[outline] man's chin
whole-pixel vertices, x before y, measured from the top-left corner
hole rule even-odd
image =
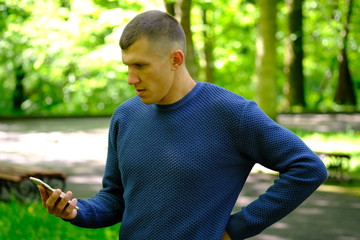
[[[140,98],[143,103],[147,105],[150,105],[156,103],[150,99],[144,98]]]

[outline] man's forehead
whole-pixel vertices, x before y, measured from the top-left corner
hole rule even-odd
[[[154,58],[163,57],[165,56],[163,51],[160,47],[158,43],[152,43],[146,38],[141,38],[133,43],[129,48],[121,50],[122,54],[122,60],[124,64],[128,65],[138,63],[146,63],[154,59]]]
[[[130,64],[139,60],[143,55],[147,54],[148,50],[148,46],[147,41],[141,40],[140,39],[136,41],[126,49],[123,49],[121,50],[122,54],[122,61],[126,64]]]
[[[146,61],[144,60],[145,58],[138,54],[134,54],[130,53],[130,54],[123,51],[122,52],[122,62],[126,65],[130,65],[134,64],[145,63]]]

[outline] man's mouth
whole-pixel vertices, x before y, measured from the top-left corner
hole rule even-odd
[[[145,91],[145,89],[136,89],[136,92],[137,96],[141,97]]]

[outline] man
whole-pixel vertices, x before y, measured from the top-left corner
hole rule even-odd
[[[66,193],[63,200],[58,200],[61,190],[57,190],[50,196],[40,187],[44,206],[54,215],[81,227],[96,228],[109,226],[121,222],[120,238],[124,240],[159,239],[181,240],[185,239],[198,240],[242,239],[254,236],[292,211],[308,197],[327,177],[326,169],[321,161],[299,138],[270,119],[251,101],[212,84],[193,81],[184,64],[185,54],[185,35],[179,23],[168,14],[158,11],[148,11],[137,16],[126,26],[120,40],[123,63],[128,66],[128,83],[134,86],[137,96],[121,104],[115,111],[111,119],[109,133],[108,154],[103,181],[103,189],[89,200],[74,199],[67,203],[72,196],[71,192]],[[281,173],[279,177],[266,192],[239,212],[230,215],[239,194],[255,162]],[[79,211],[74,208],[77,203]]]

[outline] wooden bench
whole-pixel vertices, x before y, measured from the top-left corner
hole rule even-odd
[[[40,196],[37,188],[35,184],[31,181],[29,179],[30,176],[35,177],[41,179],[47,183],[54,188],[64,189],[65,185],[66,175],[60,172],[54,171],[50,171],[46,169],[38,167],[26,167],[18,165],[0,163],[0,200],[9,200],[13,197],[21,201],[29,201],[38,200]]]
[[[350,165],[351,155],[342,153],[337,153],[319,152],[315,152],[319,157],[323,161],[326,157],[329,160],[326,166],[329,172],[329,175],[334,177],[340,180],[344,180],[344,171],[348,169],[349,169]]]

